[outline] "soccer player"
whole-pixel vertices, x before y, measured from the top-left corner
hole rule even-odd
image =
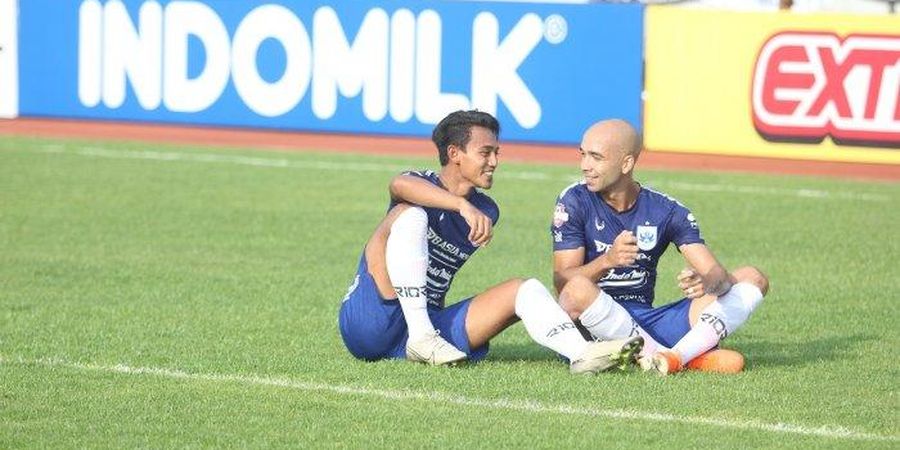
[[[543,284],[535,279],[511,279],[488,289],[482,293],[449,306],[445,306],[445,296],[457,272],[478,249],[488,243],[499,215],[499,209],[492,199],[481,191],[492,186],[499,155],[499,122],[489,114],[477,111],[457,111],[444,118],[434,129],[432,139],[437,148],[441,167],[440,172],[412,171],[396,176],[390,183],[391,202],[386,215],[367,242],[355,276],[339,311],[339,328],[346,347],[355,357],[366,360],[402,358],[434,365],[452,364],[465,360],[476,361],[485,357],[490,339],[518,320],[522,320],[528,333],[536,342],[570,359],[570,372],[591,374],[626,365],[634,359],[643,342],[639,337],[598,342],[586,341]]]
[[[731,373],[741,371],[745,360],[739,352],[715,349],[719,342],[742,325],[761,302],[768,289],[768,279],[756,268],[747,266],[728,272],[705,244],[694,216],[686,207],[671,197],[643,186],[634,180],[633,172],[641,150],[641,140],[632,126],[622,120],[607,120],[593,124],[584,135],[580,147],[582,180],[564,189],[557,200],[552,226],[554,281],[562,308],[595,338],[610,339],[638,335],[645,339],[639,362],[644,369],[669,375],[686,367],[702,370]],[[658,261],[670,243],[675,244],[689,266],[679,274],[678,281],[685,298],[654,309],[653,304]]]

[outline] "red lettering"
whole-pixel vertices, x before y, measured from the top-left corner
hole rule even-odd
[[[893,117],[895,121],[896,121],[900,122],[900,90],[898,90],[897,94],[895,97],[895,109]]]
[[[874,119],[885,70],[886,68],[896,65],[900,59],[900,52],[884,51],[861,50],[852,52],[848,57],[846,63],[851,66],[865,65],[871,67],[871,76],[866,97],[866,106],[864,114],[864,118],[869,119]],[[897,94],[900,94],[899,89]]]
[[[777,114],[788,115],[793,113],[799,104],[798,100],[780,100],[775,97],[775,91],[782,88],[809,89],[816,81],[812,74],[800,74],[781,71],[782,63],[790,62],[809,63],[806,52],[803,47],[797,46],[778,48],[772,55],[766,68],[765,78],[763,86],[763,103],[767,111]]]
[[[817,142],[829,135],[834,142],[843,145],[890,146],[900,148],[900,84],[897,78],[900,70],[900,35],[852,35],[842,40],[832,33],[784,32],[771,37],[761,50],[753,78],[752,101],[754,126],[764,138],[777,141],[784,140],[806,142]],[[812,90],[817,84],[822,86],[821,90]],[[851,100],[858,109],[851,108]]]
[[[854,66],[850,64],[845,60],[843,64],[838,64],[835,59],[834,55],[830,48],[820,48],[818,51],[822,62],[822,66],[826,77],[825,79],[826,83],[819,96],[810,108],[809,115],[816,116],[820,115],[825,107],[830,103],[835,105],[837,109],[837,115],[841,117],[850,117],[851,113],[849,104],[843,84],[846,77],[849,72]]]

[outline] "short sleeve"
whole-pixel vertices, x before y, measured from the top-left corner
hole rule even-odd
[[[696,243],[705,243],[701,236],[699,226],[695,217],[688,208],[676,203],[670,226],[670,241],[679,246]]]
[[[584,220],[585,211],[578,200],[578,198],[573,189],[567,189],[557,200],[553,214],[553,218],[550,230],[553,242],[553,251],[574,249],[585,247]]]

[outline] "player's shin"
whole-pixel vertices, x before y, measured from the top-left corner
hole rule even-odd
[[[621,339],[633,336],[641,336],[644,341],[643,349],[640,355],[649,355],[665,348],[636,323],[625,308],[613,300],[613,298],[604,292],[601,292],[591,305],[582,312],[578,319],[594,338],[601,340]]]
[[[731,289],[705,308],[701,313],[698,321],[691,329],[673,348],[681,358],[681,363],[686,364],[691,360],[716,346],[720,340],[737,330],[742,324],[746,322],[751,314],[761,302],[764,294],[754,285],[749,283],[737,283]]]
[[[402,212],[393,222],[386,246],[386,263],[388,274],[397,294],[408,328],[410,340],[414,341],[435,331],[427,310],[427,298],[425,294],[426,277],[428,260],[426,235],[427,229],[427,216],[421,208],[409,208]]]
[[[528,333],[535,342],[556,352],[572,360],[579,358],[584,352],[588,344],[581,335],[568,315],[562,310],[542,283],[535,279],[528,279],[519,287],[515,301],[515,313],[522,321]]]

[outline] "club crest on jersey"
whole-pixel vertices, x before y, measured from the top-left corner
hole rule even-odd
[[[648,251],[654,248],[657,242],[657,226],[641,225],[637,225],[637,232],[638,248],[641,250]]]
[[[553,218],[553,226],[558,228],[568,221],[569,217],[568,213],[566,212],[565,207],[562,203],[557,203],[554,213]]]

